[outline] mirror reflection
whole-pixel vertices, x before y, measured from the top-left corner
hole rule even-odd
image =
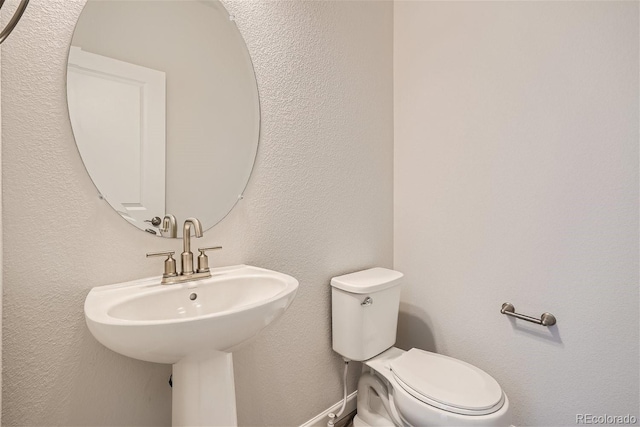
[[[76,142],[86,168],[99,192],[122,217],[140,229],[162,235],[159,219],[171,213],[180,225],[187,217],[198,217],[206,230],[219,222],[234,206],[246,186],[255,160],[259,135],[259,99],[253,68],[246,46],[232,18],[218,0],[181,1],[89,0],[85,5],[74,32],[69,55],[67,85],[69,112]]]

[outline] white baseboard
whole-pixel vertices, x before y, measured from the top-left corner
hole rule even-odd
[[[301,425],[300,427],[326,427],[328,420],[328,414],[332,412],[337,412],[341,407],[343,401],[340,401],[308,421]],[[344,416],[356,410],[357,396],[357,391],[353,391],[347,398],[347,402],[345,410],[342,416]]]

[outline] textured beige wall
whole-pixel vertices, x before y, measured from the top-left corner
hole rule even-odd
[[[395,267],[406,274],[398,341],[405,347],[418,346],[460,358],[487,370],[499,381],[511,400],[515,425],[576,425],[576,414],[638,415],[639,377],[638,254],[639,2],[481,2],[396,2],[394,11],[395,181]],[[502,302],[512,302],[518,312],[536,316],[547,310],[558,317],[558,325],[549,329],[521,321],[513,321],[499,313]]]
[[[3,290],[3,277],[2,256],[2,247],[3,243],[2,230],[2,196],[0,192],[0,355],[1,357],[2,351],[2,312]],[[0,414],[2,410],[2,374],[1,376],[2,368],[2,358],[0,357]],[[1,152],[2,142],[1,131],[0,133],[0,188],[1,186],[1,172],[2,174],[1,157],[2,159]],[[0,53],[0,83],[2,79],[1,76],[1,69],[2,71],[1,62],[1,51]],[[2,121],[1,118],[1,101],[0,103],[0,130],[1,128]],[[1,94],[1,84],[0,87],[0,101],[2,97]],[[0,426],[1,424],[1,418],[0,420]]]
[[[246,40],[254,62],[262,103],[262,133],[256,166],[243,200],[221,224],[206,233],[200,244],[220,244],[225,248],[212,259],[214,266],[247,263],[288,273],[300,280],[299,295],[283,318],[234,356],[240,425],[299,425],[340,399],[341,360],[331,352],[329,281],[332,276],[376,265],[392,266],[392,4],[388,2],[342,2],[256,1],[228,3]],[[144,252],[179,248],[179,242],[152,237],[129,226],[98,197],[76,150],[66,108],[65,89],[66,54],[83,1],[33,0],[13,36],[2,47],[2,159],[4,210],[4,280],[3,425],[170,425],[170,390],[167,384],[170,366],[135,361],[109,351],[94,340],[84,324],[82,304],[90,287],[158,274],[161,264],[144,258]]]

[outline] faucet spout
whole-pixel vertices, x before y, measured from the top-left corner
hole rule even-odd
[[[194,273],[193,266],[193,254],[190,248],[191,228],[193,228],[195,236],[199,238],[203,236],[202,227],[201,222],[196,218],[187,218],[184,223],[183,230],[183,253],[181,254],[182,264],[182,275],[189,275]]]
[[[190,247],[190,239],[191,229],[193,226],[195,237],[199,238],[203,235],[201,222],[196,218],[189,218],[185,220],[183,228],[183,252],[191,252]]]
[[[173,238],[177,238],[177,222],[175,216],[171,214],[166,214],[162,220],[162,224],[161,233],[167,233],[169,237]]]

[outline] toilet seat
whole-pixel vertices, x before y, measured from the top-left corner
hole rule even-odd
[[[478,368],[465,362],[442,355],[413,348],[391,362],[390,367],[394,378],[405,391],[415,398],[431,406],[460,415],[487,415],[497,411],[504,405],[505,397],[500,385],[490,375]]]

